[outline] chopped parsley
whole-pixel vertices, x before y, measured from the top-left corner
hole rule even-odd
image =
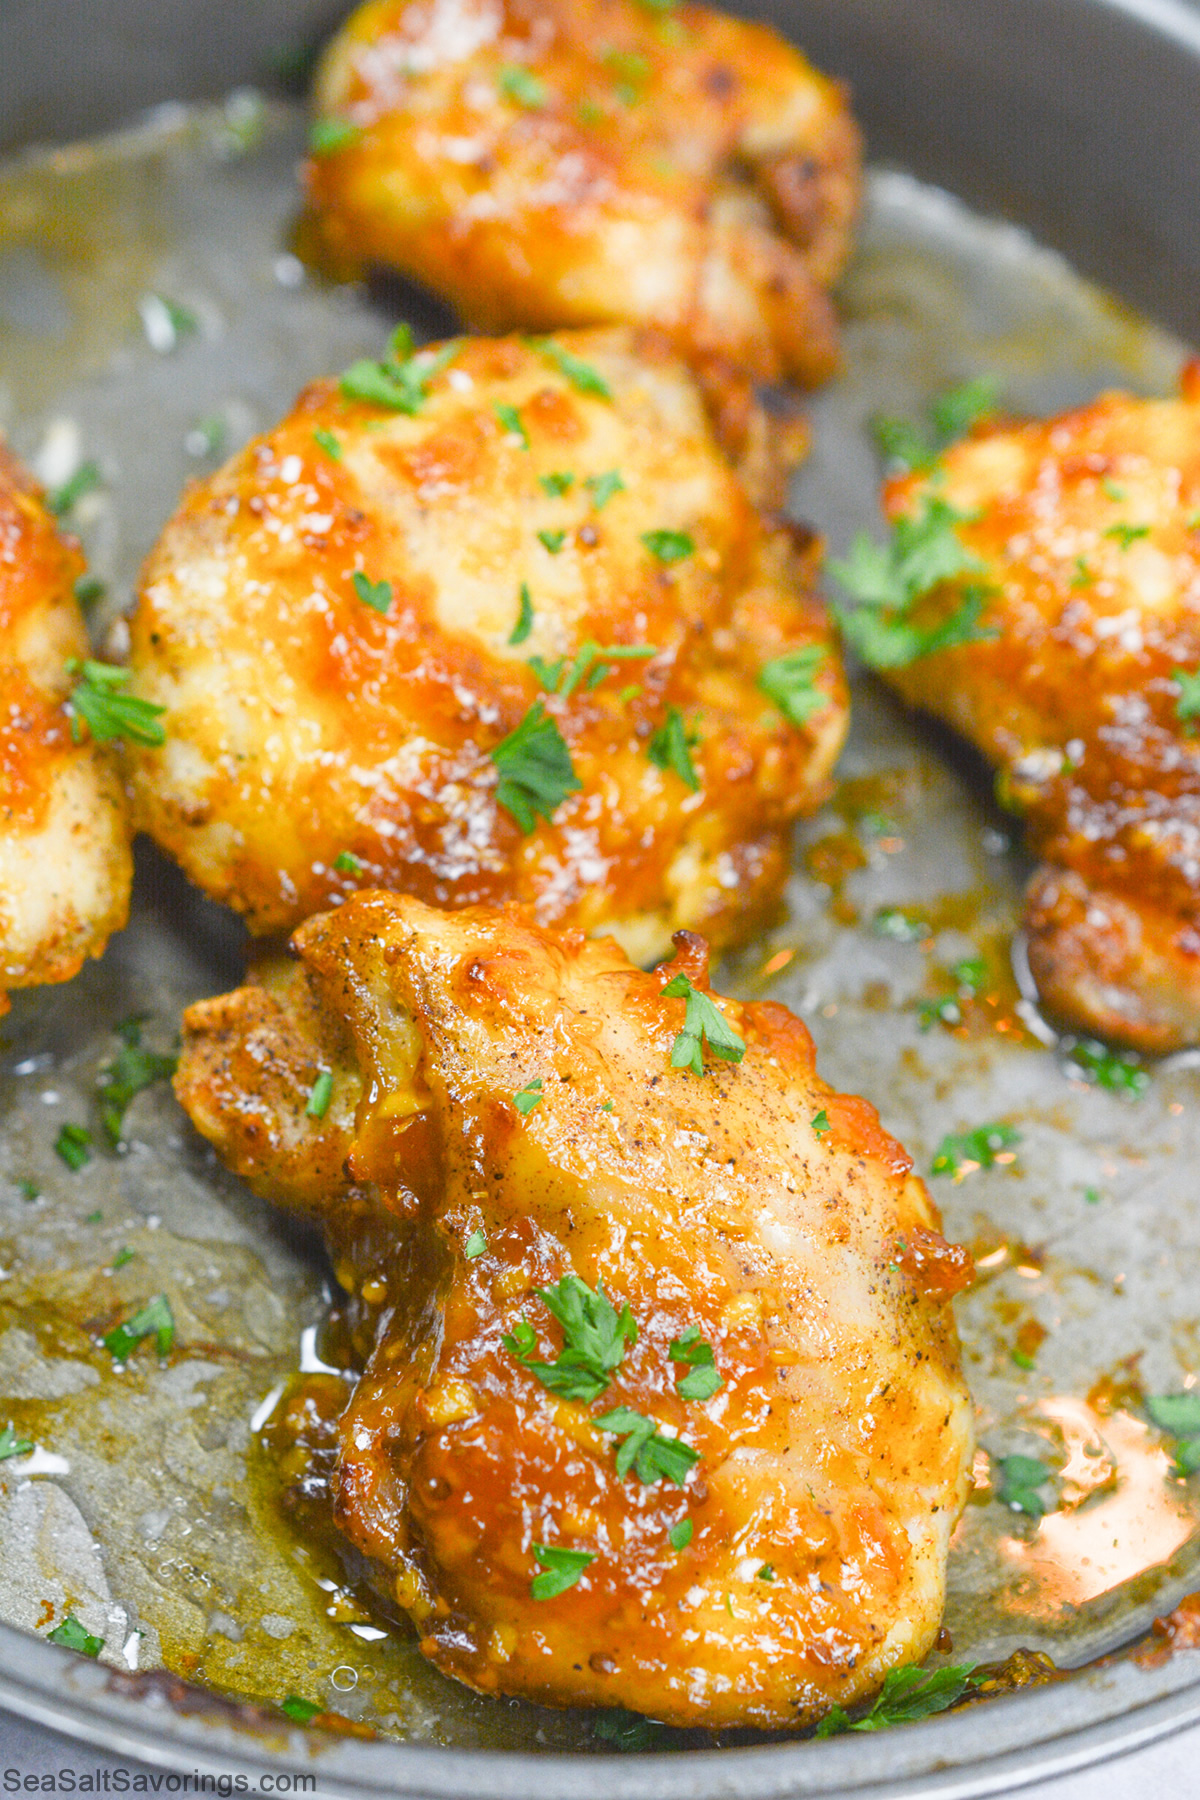
[[[528,110],[539,110],[547,104],[548,91],[544,83],[528,68],[519,64],[510,64],[502,68],[497,74],[497,87],[503,97]]]
[[[1133,542],[1149,537],[1151,528],[1148,524],[1134,525],[1126,523],[1118,523],[1106,529],[1103,535],[1119,542],[1122,551],[1128,551]]]
[[[1080,1072],[1087,1083],[1122,1095],[1131,1100],[1140,1099],[1150,1086],[1151,1076],[1136,1051],[1112,1051],[1096,1040],[1084,1039],[1073,1042],[1066,1054],[1066,1059],[1072,1070]]]
[[[332,1071],[322,1069],[318,1074],[309,1093],[305,1107],[305,1116],[320,1120],[325,1117],[332,1098],[333,1088],[333,1080]]]
[[[334,858],[333,869],[341,874],[358,875],[363,872],[365,864],[356,854],[348,850],[343,850]]]
[[[881,1690],[867,1714],[854,1719],[836,1704],[819,1723],[815,1735],[824,1739],[847,1731],[873,1731],[924,1719],[947,1710],[966,1694],[980,1679],[973,1664],[945,1667],[930,1671],[912,1667],[889,1670]]]
[[[61,1127],[53,1146],[57,1155],[73,1172],[77,1172],[90,1160],[92,1139],[90,1131],[84,1126],[74,1123],[66,1123]]]
[[[556,530],[542,529],[537,532],[537,537],[549,554],[556,555],[560,553],[563,548],[567,535],[565,530]]]
[[[995,410],[998,386],[991,377],[981,376],[952,387],[934,401],[929,409],[927,426],[899,418],[880,416],[872,420],[872,431],[878,445],[885,457],[918,472],[928,471],[947,446],[964,435],[981,418]]]
[[[637,52],[609,48],[604,53],[602,59],[614,76],[614,93],[621,104],[631,107],[640,102],[645,84],[651,73],[650,61]]]
[[[1180,668],[1174,668],[1171,676],[1179,691],[1175,707],[1176,718],[1183,724],[1200,717],[1200,670],[1192,673]]]
[[[532,1579],[530,1590],[531,1596],[536,1600],[547,1600],[557,1596],[576,1584],[586,1569],[596,1559],[593,1553],[534,1543],[533,1548],[535,1558],[543,1571]]]
[[[77,743],[82,741],[82,724],[86,725],[94,741],[104,742],[119,738],[150,747],[161,747],[167,736],[159,720],[166,708],[121,692],[131,678],[131,670],[88,659],[69,658],[65,665],[67,673],[80,677],[69,698],[72,739]]]
[[[768,662],[761,670],[758,677],[758,687],[778,708],[792,725],[802,729],[811,717],[829,704],[829,697],[815,685],[814,676],[826,659],[826,652],[822,646],[811,645],[798,648]]]
[[[822,1137],[831,1131],[832,1127],[826,1109],[820,1109],[810,1120],[811,1127],[818,1137]]]
[[[155,1296],[124,1322],[103,1336],[102,1343],[117,1363],[128,1362],[137,1344],[152,1335],[156,1341],[157,1352],[160,1360],[168,1355],[174,1343],[175,1323],[169,1301],[163,1293]]]
[[[969,1167],[993,1168],[1002,1154],[1021,1142],[1021,1134],[1009,1124],[1002,1122],[984,1124],[967,1133],[945,1135],[932,1160],[931,1175],[966,1173]]]
[[[704,1401],[711,1398],[725,1383],[716,1368],[713,1347],[699,1335],[699,1328],[693,1325],[688,1327],[669,1345],[668,1354],[671,1361],[688,1365],[688,1371],[677,1384],[676,1392],[683,1398],[692,1401]]]
[[[1054,1473],[1037,1459],[1018,1454],[995,1459],[994,1466],[997,1477],[996,1498],[999,1503],[1035,1519],[1039,1519],[1049,1510],[1039,1490],[1052,1481]]]
[[[743,1060],[746,1049],[745,1041],[734,1031],[708,994],[697,989],[685,974],[679,973],[660,990],[665,998],[686,998],[685,1026],[675,1038],[671,1053],[671,1067],[689,1070],[700,1077],[704,1072],[704,1051],[722,1060],[737,1063]]]
[[[1082,556],[1077,556],[1074,561],[1074,571],[1070,583],[1071,590],[1076,591],[1084,590],[1093,584],[1095,577],[1088,567],[1085,560]]]
[[[769,1583],[774,1581],[776,1578],[774,1567],[769,1564],[764,1564],[756,1572],[755,1579]]]
[[[73,593],[78,604],[86,610],[103,598],[106,591],[105,583],[95,575],[88,573],[79,577],[74,584]]]
[[[24,1199],[29,1202],[36,1201],[40,1196],[40,1190],[37,1183],[28,1178],[18,1178],[16,1184]]]
[[[91,1633],[71,1614],[67,1614],[59,1625],[48,1634],[47,1641],[92,1658],[96,1658],[104,1647],[105,1640]]]
[[[352,583],[358,599],[366,606],[382,615],[386,615],[390,608],[393,598],[393,591],[390,582],[383,580],[373,583],[362,570],[355,570],[352,577]]]
[[[1170,1435],[1173,1458],[1172,1474],[1185,1478],[1200,1469],[1200,1391],[1187,1391],[1174,1394],[1147,1397],[1144,1403],[1147,1414],[1156,1426]]]
[[[28,1454],[35,1448],[33,1442],[18,1436],[10,1421],[0,1433],[0,1461]]]
[[[543,1079],[539,1077],[534,1079],[513,1096],[513,1104],[522,1116],[528,1116],[543,1098]]]
[[[955,984],[955,993],[934,999],[926,998],[918,1000],[916,1004],[919,1028],[923,1032],[928,1031],[936,1022],[951,1027],[960,1025],[964,1018],[961,1001],[974,998],[987,981],[987,964],[982,958],[964,958],[955,963],[949,972]]]
[[[508,434],[517,438],[527,452],[530,448],[530,441],[519,412],[515,406],[505,403],[497,403],[494,408],[495,415]]]
[[[550,661],[535,653],[528,660],[528,665],[546,692],[554,692],[560,682],[566,659],[562,656]]]
[[[602,646],[590,639],[581,644],[565,676],[560,674],[565,658],[553,665],[541,665],[548,673],[553,667],[556,690],[565,698],[569,697],[582,681],[590,692],[612,671],[611,666],[615,662],[650,659],[658,653],[657,647],[652,645],[616,645]],[[538,659],[531,659],[531,665]]]
[[[81,464],[67,480],[47,492],[45,496],[45,506],[55,517],[62,517],[70,513],[81,498],[101,485],[102,477],[98,463],[93,460],[87,460]]]
[[[561,497],[567,494],[574,484],[575,478],[573,473],[566,471],[554,471],[539,477],[539,484],[547,495],[551,497]]]
[[[647,754],[651,762],[661,769],[675,773],[693,793],[699,790],[700,784],[690,752],[699,741],[698,733],[689,730],[678,707],[671,706],[663,725],[656,730],[647,746]]]
[[[116,1272],[135,1259],[136,1253],[126,1245],[117,1253],[110,1266],[112,1272]]]
[[[692,1468],[699,1460],[699,1452],[680,1439],[664,1436],[658,1423],[627,1407],[618,1407],[595,1418],[593,1422],[599,1429],[617,1436],[621,1439],[616,1455],[616,1468],[619,1477],[626,1478],[631,1468],[643,1484],[649,1485],[661,1478],[683,1487]]]
[[[568,748],[554,719],[547,715],[541,699],[534,704],[520,724],[492,750],[491,757],[501,777],[496,788],[496,802],[508,811],[525,834],[533,832],[538,814],[549,821],[560,804],[582,786],[575,773]]]
[[[599,1398],[608,1386],[612,1372],[622,1361],[626,1348],[637,1341],[637,1326],[627,1302],[618,1313],[599,1283],[594,1291],[572,1272],[548,1289],[539,1290],[539,1295],[563,1330],[563,1349],[553,1363],[533,1362],[530,1355],[536,1346],[535,1332],[524,1318],[502,1340],[506,1348],[532,1371],[542,1385],[566,1398],[589,1402]]]
[[[464,1246],[464,1256],[471,1261],[477,1259],[485,1253],[487,1247],[485,1234],[482,1229],[476,1228],[468,1237]]]
[[[362,135],[361,128],[349,119],[332,116],[317,118],[311,125],[308,140],[310,152],[319,157],[334,154],[359,142]]]
[[[414,351],[411,347],[411,333],[402,325],[392,337],[387,357],[383,360],[359,359],[342,375],[340,386],[344,396],[412,416],[420,412],[428,396],[429,383],[457,356],[461,347],[461,340],[452,340],[437,351],[427,350]]]
[[[1083,1191],[1083,1197],[1086,1204],[1093,1205],[1100,1204],[1102,1199],[1101,1191],[1093,1186],[1086,1186]]]
[[[280,1703],[279,1710],[296,1723],[306,1725],[325,1710],[320,1704],[291,1693]]]
[[[142,1020],[135,1015],[115,1025],[115,1034],[122,1040],[122,1046],[113,1060],[101,1069],[97,1082],[97,1100],[101,1123],[110,1144],[115,1147],[121,1143],[125,1113],[135,1096],[159,1081],[171,1079],[176,1070],[178,1057],[144,1049],[141,1043]]]
[[[609,401],[613,398],[611,390],[606,381],[593,366],[575,356],[550,336],[527,340],[531,347],[554,365],[578,392]]]
[[[694,1533],[694,1525],[691,1518],[684,1518],[671,1527],[668,1532],[668,1540],[672,1548],[677,1552],[681,1552],[691,1543]]]
[[[342,450],[341,445],[337,437],[327,429],[319,427],[313,431],[313,437],[319,448],[331,459],[340,462],[342,458]]]
[[[534,622],[534,612],[531,595],[528,585],[522,581],[519,591],[519,608],[517,620],[507,641],[510,646],[517,646],[525,642],[531,634]]]
[[[617,493],[626,491],[625,485],[618,471],[614,469],[586,478],[584,485],[591,492],[593,509],[599,513]]]
[[[694,554],[695,544],[691,536],[685,532],[665,529],[660,529],[641,534],[641,541],[648,551],[659,561],[665,565],[670,566]]]
[[[833,603],[833,612],[848,642],[867,665],[877,669],[899,668],[931,653],[996,635],[977,626],[988,590],[974,582],[964,589],[961,603],[950,617],[930,627],[916,626],[909,616],[914,605],[942,583],[966,574],[983,574],[986,566],[960,541],[954,526],[970,519],[941,498],[926,496],[920,513],[899,517],[887,542],[881,545],[864,534],[857,535],[845,560],[829,564],[832,573],[856,604]]]
[[[894,906],[886,906],[878,909],[872,918],[871,928],[874,935],[903,943],[915,943],[923,941],[933,935],[933,930],[928,922],[920,918],[914,918],[902,908]]]

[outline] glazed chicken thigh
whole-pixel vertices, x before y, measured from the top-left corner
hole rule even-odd
[[[703,925],[719,941],[747,932],[775,904],[786,874],[789,826],[821,802],[846,729],[846,690],[823,610],[811,593],[816,547],[759,515],[715,439],[695,381],[661,342],[618,331],[541,340],[468,340],[355,368],[307,390],[289,417],[189,494],[149,560],[131,627],[132,693],[165,709],[166,746],[130,758],[137,819],[208,893],[239,908],[257,934],[284,929],[360,887],[385,885],[449,907],[514,898],[532,904],[541,920],[612,929],[640,961],[664,953],[675,928]]]
[[[837,361],[836,319],[827,291],[847,258],[860,185],[860,144],[844,94],[771,29],[690,4],[661,9],[635,0],[372,0],[355,13],[327,53],[315,86],[318,117],[307,174],[309,195],[326,242],[340,260],[386,263],[429,285],[481,330],[549,329],[625,322],[663,327],[695,364],[811,383],[829,376]]]
[[[126,922],[132,871],[125,801],[111,749],[94,741],[70,700],[88,651],[87,633],[73,587],[85,568],[77,544],[60,534],[35,485],[0,443],[0,1012],[7,1009],[6,989],[64,981],[74,975],[89,956],[100,956],[110,935]]]
[[[322,1220],[339,1280],[351,1295],[367,1363],[338,1428],[335,1516],[389,1600],[414,1619],[425,1655],[473,1688],[555,1704],[624,1705],[677,1724],[796,1726],[875,1691],[887,1671],[925,1656],[940,1626],[948,1539],[964,1502],[973,1437],[949,1300],[971,1271],[967,1254],[944,1243],[932,1199],[867,1102],[827,1088],[805,1026],[778,1004],[743,1005],[711,995],[703,940],[681,932],[674,961],[650,974],[634,969],[614,943],[538,929],[513,909],[438,913],[414,899],[375,892],[310,920],[293,939],[300,964],[271,964],[259,983],[189,1009],[176,1091],[199,1129],[261,1194]]]
[[[959,613],[971,589],[979,610],[974,639],[883,672],[906,699],[954,725],[997,766],[999,797],[1025,819],[1031,846],[1042,861],[1026,900],[1031,972],[1048,1007],[1066,1022],[1145,1051],[1164,1051],[1200,1041],[1200,636],[1200,365],[1190,366],[1179,400],[1144,400],[1116,392],[1051,421],[985,428],[946,451],[931,473],[890,482],[885,501],[893,519],[924,521],[926,545],[951,530],[967,554],[957,575],[919,598],[913,618],[932,631]]]

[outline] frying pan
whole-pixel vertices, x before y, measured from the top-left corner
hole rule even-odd
[[[1176,0],[767,0],[755,8],[803,45],[817,63],[851,81],[873,156],[936,181],[984,212],[1017,221],[1123,299],[1191,342],[1199,338],[1200,234],[1196,224],[1200,161],[1200,10]],[[315,1775],[322,1796],[526,1796],[582,1800],[600,1783],[617,1800],[769,1799],[772,1795],[963,1796],[997,1793],[1123,1752],[1200,1720],[1200,1670],[1184,1655],[1147,1670],[1119,1660],[1092,1665],[1064,1684],[1021,1692],[900,1731],[820,1743],[784,1743],[667,1755],[585,1756],[458,1750],[294,1732],[252,1708],[227,1705],[160,1673],[127,1677],[0,1626],[0,1706],[72,1736],[168,1769],[248,1782]],[[0,9],[0,148],[70,140],[113,128],[156,102],[220,96],[240,84],[269,81],[277,46],[322,38],[345,9],[318,0],[106,0],[8,0]]]

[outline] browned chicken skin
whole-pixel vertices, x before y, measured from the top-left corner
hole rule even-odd
[[[89,656],[87,633],[73,589],[85,566],[76,542],[61,535],[33,483],[0,442],[0,1011],[6,1010],[5,989],[66,981],[89,956],[100,956],[111,933],[126,923],[132,870],[125,802],[112,753],[81,731],[82,742],[73,739],[69,698],[75,683],[67,662]]]
[[[773,30],[691,4],[660,10],[633,0],[371,0],[353,15],[327,54],[315,86],[319,122],[306,175],[310,197],[328,243],[342,258],[391,264],[442,294],[480,330],[545,329],[624,322],[662,327],[697,365],[810,383],[829,376],[837,362],[837,321],[827,291],[846,261],[860,187],[860,143],[842,88],[816,72]]]
[[[1030,966],[1047,1008],[1068,1023],[1145,1051],[1166,1051],[1200,1041],[1200,744],[1186,683],[1200,672],[1200,366],[1190,366],[1179,400],[1148,401],[1115,392],[1051,421],[982,429],[944,453],[931,476],[891,481],[885,498],[890,515],[915,514],[934,492],[967,517],[953,528],[982,566],[962,579],[988,588],[980,624],[991,636],[885,672],[902,695],[961,730],[998,768],[1000,797],[1024,816],[1032,849],[1044,861],[1028,892]],[[923,625],[951,616],[962,599],[962,581],[945,584],[921,605]]]
[[[677,1724],[795,1726],[875,1691],[888,1670],[923,1657],[940,1626],[948,1539],[965,1497],[973,1434],[948,1298],[969,1276],[969,1257],[944,1243],[928,1192],[866,1101],[832,1092],[817,1076],[808,1032],[784,1007],[709,998],[703,941],[681,933],[675,962],[646,975],[611,943],[540,930],[511,909],[439,913],[410,898],[368,893],[306,923],[293,942],[301,962],[188,1012],[176,1091],[199,1129],[258,1191],[323,1221],[338,1278],[353,1296],[370,1359],[340,1425],[335,1504],[340,1527],[372,1563],[380,1589],[415,1621],[423,1650],[440,1668],[479,1689],[556,1704],[625,1705]],[[702,1074],[671,1064],[693,1007],[683,975],[712,1008],[710,1037],[742,1061],[707,1059]],[[568,1327],[561,1307],[582,1292],[597,1309],[600,1352]]]
[[[714,438],[696,382],[660,340],[605,330],[533,345],[517,340],[468,340],[410,361],[411,413],[352,397],[332,381],[309,388],[289,417],[188,494],[149,560],[131,627],[132,693],[165,709],[166,746],[130,756],[137,819],[209,894],[238,908],[258,934],[282,930],[359,887],[388,886],[448,907],[513,898],[533,904],[541,920],[614,930],[638,961],[664,954],[674,929],[701,925],[720,941],[747,934],[775,906],[787,872],[790,825],[821,802],[847,726],[845,682],[822,607],[811,592],[817,548],[759,515]],[[503,780],[501,746],[534,727],[554,757],[543,807],[526,818]],[[797,727],[758,685],[767,662],[806,650],[813,657],[812,708]]]

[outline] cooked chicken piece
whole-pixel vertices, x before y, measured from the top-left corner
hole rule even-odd
[[[929,475],[897,478],[886,489],[891,517],[922,521],[927,548],[953,533],[975,563],[916,602],[911,618],[924,632],[957,615],[970,588],[980,589],[976,639],[883,672],[904,697],[954,725],[998,767],[999,797],[1026,819],[1031,846],[1042,861],[1026,900],[1030,964],[1043,1000],[1062,1020],[1122,1044],[1157,1052],[1200,1041],[1200,737],[1194,736],[1200,704],[1200,365],[1190,367],[1180,400],[1148,401],[1113,392],[1060,419],[984,429],[946,451]],[[937,511],[945,504],[963,516],[956,521]]]
[[[100,956],[111,933],[126,924],[132,869],[124,797],[110,750],[94,742],[68,703],[77,680],[66,665],[89,657],[87,634],[73,588],[85,565],[76,543],[59,533],[34,484],[0,442],[0,1012],[7,1010],[6,989],[64,981],[74,975],[88,956]]]
[[[323,1220],[338,1279],[351,1294],[367,1364],[339,1427],[336,1518],[439,1668],[478,1689],[554,1704],[624,1705],[677,1724],[797,1726],[875,1691],[888,1671],[923,1657],[940,1627],[948,1539],[964,1502],[973,1431],[948,1298],[970,1275],[970,1257],[944,1242],[930,1195],[866,1101],[833,1092],[817,1075],[810,1035],[785,1008],[712,997],[704,941],[681,932],[674,961],[650,974],[634,969],[614,943],[533,928],[512,909],[440,913],[413,899],[376,892],[308,921],[293,940],[303,966],[189,1009],[176,1091],[199,1129],[260,1193]]]
[[[662,326],[696,364],[809,383],[825,379],[837,365],[837,320],[827,291],[846,261],[860,188],[860,140],[842,87],[820,75],[773,30],[691,4],[668,8],[627,0],[374,0],[357,10],[327,53],[316,83],[317,122],[306,182],[323,238],[341,261],[389,264],[429,285],[481,330],[546,329],[626,322]]]
[[[840,667],[812,581],[816,547],[761,519],[714,441],[695,382],[662,345],[606,331],[547,341],[472,340],[312,386],[284,422],[190,492],[150,558],[132,627],[133,693],[165,706],[166,748],[132,758],[138,820],[209,894],[242,910],[255,933],[279,931],[362,886],[387,886],[450,907],[515,898],[532,904],[540,920],[612,929],[639,961],[663,954],[675,928],[702,924],[721,942],[749,931],[776,902],[786,874],[789,826],[821,801],[844,736],[848,706]],[[351,396],[346,387],[402,401],[407,411]]]

